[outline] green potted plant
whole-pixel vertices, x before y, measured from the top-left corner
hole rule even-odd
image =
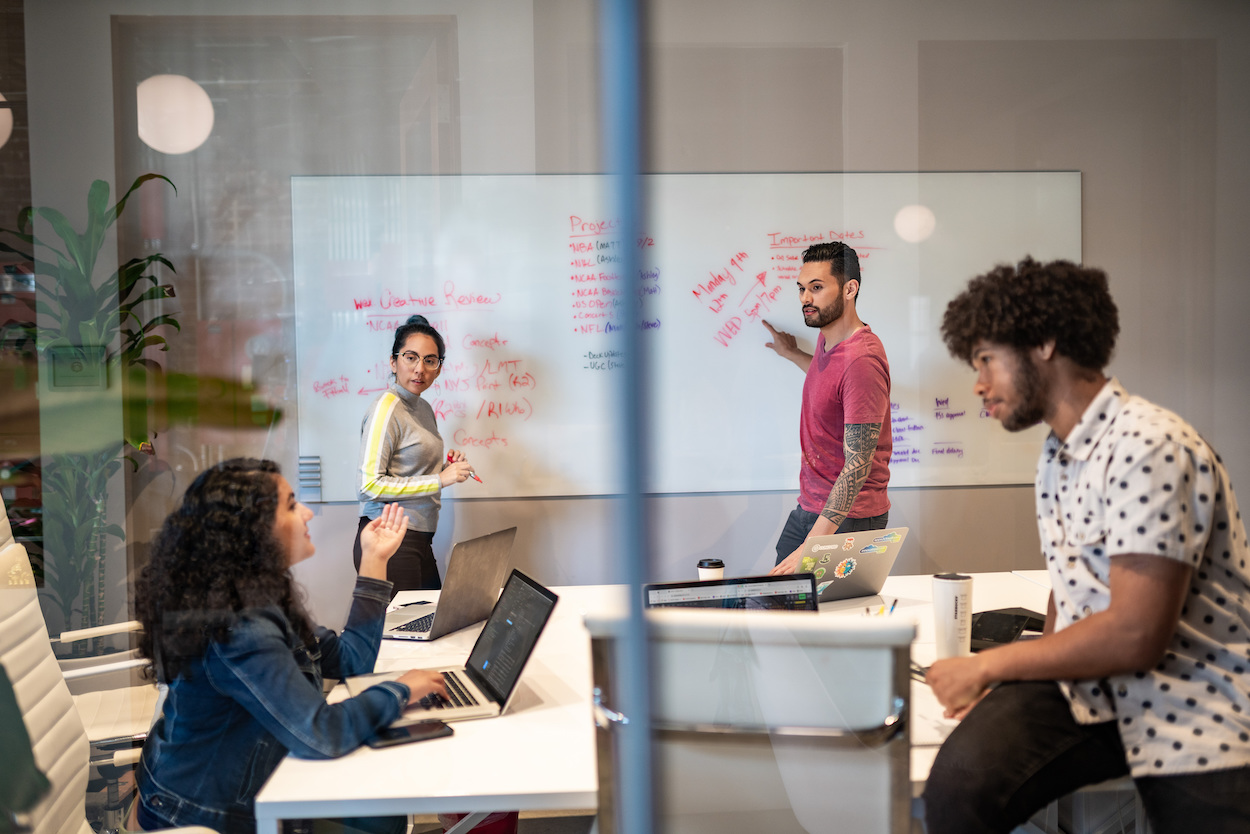
[[[161,253],[128,260],[97,283],[95,275],[108,230],[115,224],[132,194],[143,184],[156,178],[174,186],[167,178],[154,173],[138,177],[115,204],[109,205],[109,183],[99,179],[88,190],[86,225],[79,233],[58,209],[31,206],[19,212],[16,229],[0,229],[29,251],[0,240],[0,248],[33,263],[46,319],[33,325],[53,390],[87,391],[107,388],[111,379],[132,389],[131,395],[123,398],[124,442],[149,455],[154,451],[148,429],[151,403],[147,395],[149,374],[160,374],[160,365],[144,353],[149,347],[168,350],[164,328],[181,329],[176,317],[150,309],[149,303],[175,295],[171,284],[162,284],[156,273],[160,266],[177,271]],[[109,481],[121,466],[122,441],[91,452],[55,454],[43,471],[45,587],[61,610],[66,628],[74,626],[74,613],[79,613],[79,628],[103,625],[108,539],[124,540],[124,529],[108,522],[106,511]],[[54,243],[35,236],[32,221],[36,216],[47,222],[58,240]]]

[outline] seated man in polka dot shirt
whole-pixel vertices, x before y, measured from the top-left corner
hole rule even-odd
[[[1227,471],[1217,453],[1181,417],[1126,392],[1117,380],[1104,375],[1120,326],[1104,272],[1061,261],[1043,264],[1028,259],[975,278],[946,310],[941,332],[952,355],[970,362],[977,375],[974,390],[991,416],[1012,432],[1045,422],[1052,430],[1041,451],[1036,482],[1037,520],[1053,589],[1043,637],[933,664],[926,678],[949,716],[962,719],[935,759],[924,795],[928,833],[1008,832],[1054,799],[1085,785],[1131,774],[1155,832],[1250,832],[1250,546]]]

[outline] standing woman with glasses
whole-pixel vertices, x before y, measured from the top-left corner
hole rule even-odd
[[[423,315],[413,315],[396,330],[390,360],[395,383],[371,403],[362,422],[358,487],[361,514],[353,555],[358,572],[361,564],[361,531],[391,503],[397,503],[407,511],[409,525],[401,545],[388,564],[387,578],[396,590],[441,589],[441,582],[431,546],[441,505],[440,490],[469,478],[473,468],[459,449],[446,454],[431,405],[421,397],[440,375],[445,352],[444,340]]]

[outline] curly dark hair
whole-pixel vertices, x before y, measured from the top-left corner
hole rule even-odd
[[[1062,260],[1042,264],[1027,257],[1014,267],[1005,264],[972,279],[966,289],[947,305],[941,328],[942,336],[952,357],[971,362],[973,348],[982,340],[1026,350],[1054,340],[1056,351],[1087,370],[1100,371],[1109,363],[1119,331],[1118,310],[1109,292],[1107,277],[1104,271]]]
[[[313,640],[312,625],[288,567],[288,555],[274,534],[278,496],[278,464],[268,460],[237,458],[220,463],[202,472],[188,488],[179,507],[166,518],[153,546],[151,560],[141,571],[136,590],[137,616],[144,626],[139,651],[153,663],[148,672],[166,683],[191,670],[191,662],[202,655],[210,642],[224,642],[240,611],[277,605],[308,644]]]
[[[802,263],[817,262],[829,262],[831,274],[837,279],[840,290],[848,280],[856,280],[862,288],[861,270],[857,253],[853,248],[840,241],[815,244],[805,249],[801,255]],[[858,298],[858,288],[854,297]]]

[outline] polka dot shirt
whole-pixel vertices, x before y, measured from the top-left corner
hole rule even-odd
[[[1250,765],[1250,544],[1225,467],[1213,449],[1181,418],[1138,397],[1131,397],[1114,378],[1105,385],[1064,443],[1052,434],[1043,447],[1036,484],[1039,532],[1053,588],[1058,630],[1109,606],[1110,557],[1122,554],[1153,554],[1194,566],[1179,624],[1162,661],[1155,668],[1095,681],[1060,682],[1078,723],[1117,722],[1133,777],[1197,772]]]

